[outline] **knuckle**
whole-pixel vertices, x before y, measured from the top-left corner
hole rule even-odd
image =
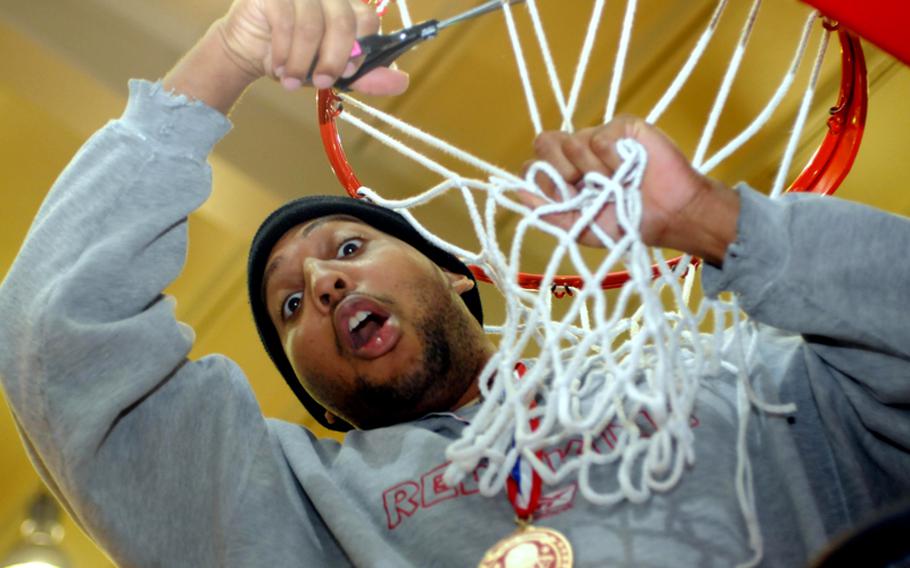
[[[583,139],[589,138],[595,134],[601,127],[586,127],[576,131],[575,136],[576,138]]]
[[[324,32],[324,26],[322,20],[308,20],[300,23],[299,28],[300,35],[309,42],[317,42],[321,39]]]
[[[613,138],[605,132],[600,132],[593,137],[590,144],[591,147],[594,152],[599,155],[603,155],[609,153],[613,147]]]
[[[351,0],[350,5],[356,18],[360,21],[366,22],[374,20],[378,22],[379,18],[375,10],[372,5],[358,0]]]
[[[544,131],[534,139],[533,146],[535,151],[538,155],[542,155],[558,145],[561,138],[561,132],[551,131]]]
[[[562,141],[562,148],[565,154],[570,157],[576,157],[584,155],[586,151],[586,145],[575,137],[569,137]]]
[[[352,34],[356,31],[356,19],[352,13],[336,13],[328,18],[328,24],[333,31]]]
[[[349,0],[348,4],[355,13],[360,14],[370,12],[374,12],[372,5],[362,1],[358,0]]]
[[[358,19],[367,30],[372,33],[378,30],[380,26],[380,19],[376,12],[371,9],[366,9],[362,16],[358,12]]]

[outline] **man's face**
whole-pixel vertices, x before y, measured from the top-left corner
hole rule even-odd
[[[444,271],[411,246],[353,218],[344,216],[331,216],[310,221],[289,230],[273,248],[264,276],[266,305],[289,360],[309,393],[331,413],[360,428],[372,428],[416,418],[428,412],[454,409],[472,387],[478,373],[489,356],[489,342],[458,296],[473,284],[468,278]]]

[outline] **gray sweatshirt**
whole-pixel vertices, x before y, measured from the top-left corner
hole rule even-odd
[[[474,567],[486,549],[515,529],[507,497],[481,497],[474,476],[452,487],[443,483],[444,449],[460,433],[471,412],[433,414],[415,422],[348,434],[344,444],[318,439],[298,425],[264,419],[243,373],[230,359],[217,355],[189,361],[193,332],[175,320],[173,301],[160,293],[180,272],[185,255],[187,215],[205,201],[212,183],[205,157],[230,125],[216,110],[163,93],[158,85],[134,81],[127,110],[90,139],[59,178],[39,212],[16,261],[0,288],[0,375],[17,424],[35,467],[83,528],[122,566],[303,566]],[[760,345],[749,367],[757,389],[770,402],[796,402],[799,410],[789,418],[754,413],[748,439],[767,566],[800,566],[837,534],[910,490],[910,330],[905,317],[910,301],[910,223],[905,219],[832,198],[786,198],[774,201],[741,187],[742,207],[738,239],[728,250],[722,270],[706,267],[702,279],[707,292],[734,291],[760,328]],[[734,377],[720,376],[704,381],[695,410],[696,461],[673,491],[656,494],[643,505],[591,506],[579,495],[575,481],[544,487],[537,524],[561,530],[574,545],[577,566],[731,566],[751,555],[734,485],[736,418]],[[574,450],[570,443],[546,452],[553,465]],[[608,465],[592,486],[616,477]]]

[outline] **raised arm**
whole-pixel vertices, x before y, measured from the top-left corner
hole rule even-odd
[[[743,186],[734,191],[694,170],[672,141],[656,128],[634,117],[621,117],[604,126],[582,130],[575,134],[547,133],[538,138],[535,148],[538,158],[551,162],[568,183],[575,183],[589,170],[611,175],[621,162],[614,145],[621,138],[632,138],[643,144],[649,155],[642,186],[643,215],[640,229],[643,241],[648,245],[676,249],[702,258],[707,262],[703,282],[708,295],[731,290],[739,295],[741,304],[754,320],[810,337],[821,336],[837,342],[817,342],[816,349],[860,348],[910,361],[910,328],[903,317],[910,302],[910,263],[899,261],[910,245],[910,220],[842,200],[803,195],[771,200]],[[852,374],[869,364],[862,356],[838,357],[835,365]],[[612,209],[609,205],[596,221],[614,237],[618,231]],[[549,220],[567,227],[574,219],[556,217]],[[553,193],[553,185],[541,175],[540,186]],[[528,195],[524,199],[532,206],[541,204],[541,199]],[[583,234],[582,243],[596,245],[598,241]]]
[[[224,545],[232,526],[246,518],[237,507],[253,470],[261,475],[272,459],[266,425],[243,374],[231,361],[217,356],[189,362],[193,331],[174,320],[174,302],[161,292],[179,273],[185,258],[187,216],[206,200],[212,182],[206,156],[230,126],[224,114],[260,75],[280,79],[290,90],[302,85],[313,68],[313,82],[329,84],[343,74],[355,35],[375,30],[376,20],[355,1],[238,0],[225,17],[215,23],[161,84],[133,81],[127,110],[90,139],[57,180],[38,213],[17,258],[0,287],[0,377],[28,452],[40,473],[78,521],[120,565],[203,566],[231,564],[226,556],[238,548]],[[407,86],[404,74],[380,69],[364,77],[355,87],[377,93],[395,93]]]
[[[377,32],[379,21],[371,7],[361,2],[342,0],[236,0],[226,15],[214,23],[203,37],[164,79],[164,87],[200,101],[226,114],[250,84],[261,77],[269,77],[279,81],[285,89],[293,91],[306,84],[327,89],[339,78],[353,75],[357,68],[349,61],[356,37]],[[400,71],[379,67],[351,85],[354,90],[370,94],[385,95],[399,94],[408,87],[407,75]]]

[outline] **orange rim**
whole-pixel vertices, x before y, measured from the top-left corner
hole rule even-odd
[[[829,195],[835,192],[851,168],[858,152],[864,129],[868,99],[865,59],[859,37],[845,29],[837,29],[840,43],[842,74],[839,93],[835,106],[830,109],[827,122],[828,132],[813,156],[786,191],[807,192]],[[317,93],[317,108],[321,139],[332,169],[342,186],[351,197],[359,198],[358,189],[362,186],[346,157],[336,123],[337,116],[343,111],[341,100],[332,89],[323,89]],[[576,275],[556,275],[552,282],[552,289],[559,298],[569,290],[583,288],[584,279]],[[520,272],[518,276],[518,284],[525,289],[539,289],[543,279],[541,274]],[[600,284],[603,289],[620,288],[630,277],[626,271],[609,274]],[[481,267],[472,265],[470,269],[478,280],[490,283],[490,279]],[[677,257],[667,261],[671,269],[678,265],[684,257]],[[655,278],[660,272],[655,265],[652,269]],[[692,259],[692,265],[697,264],[697,259]]]

